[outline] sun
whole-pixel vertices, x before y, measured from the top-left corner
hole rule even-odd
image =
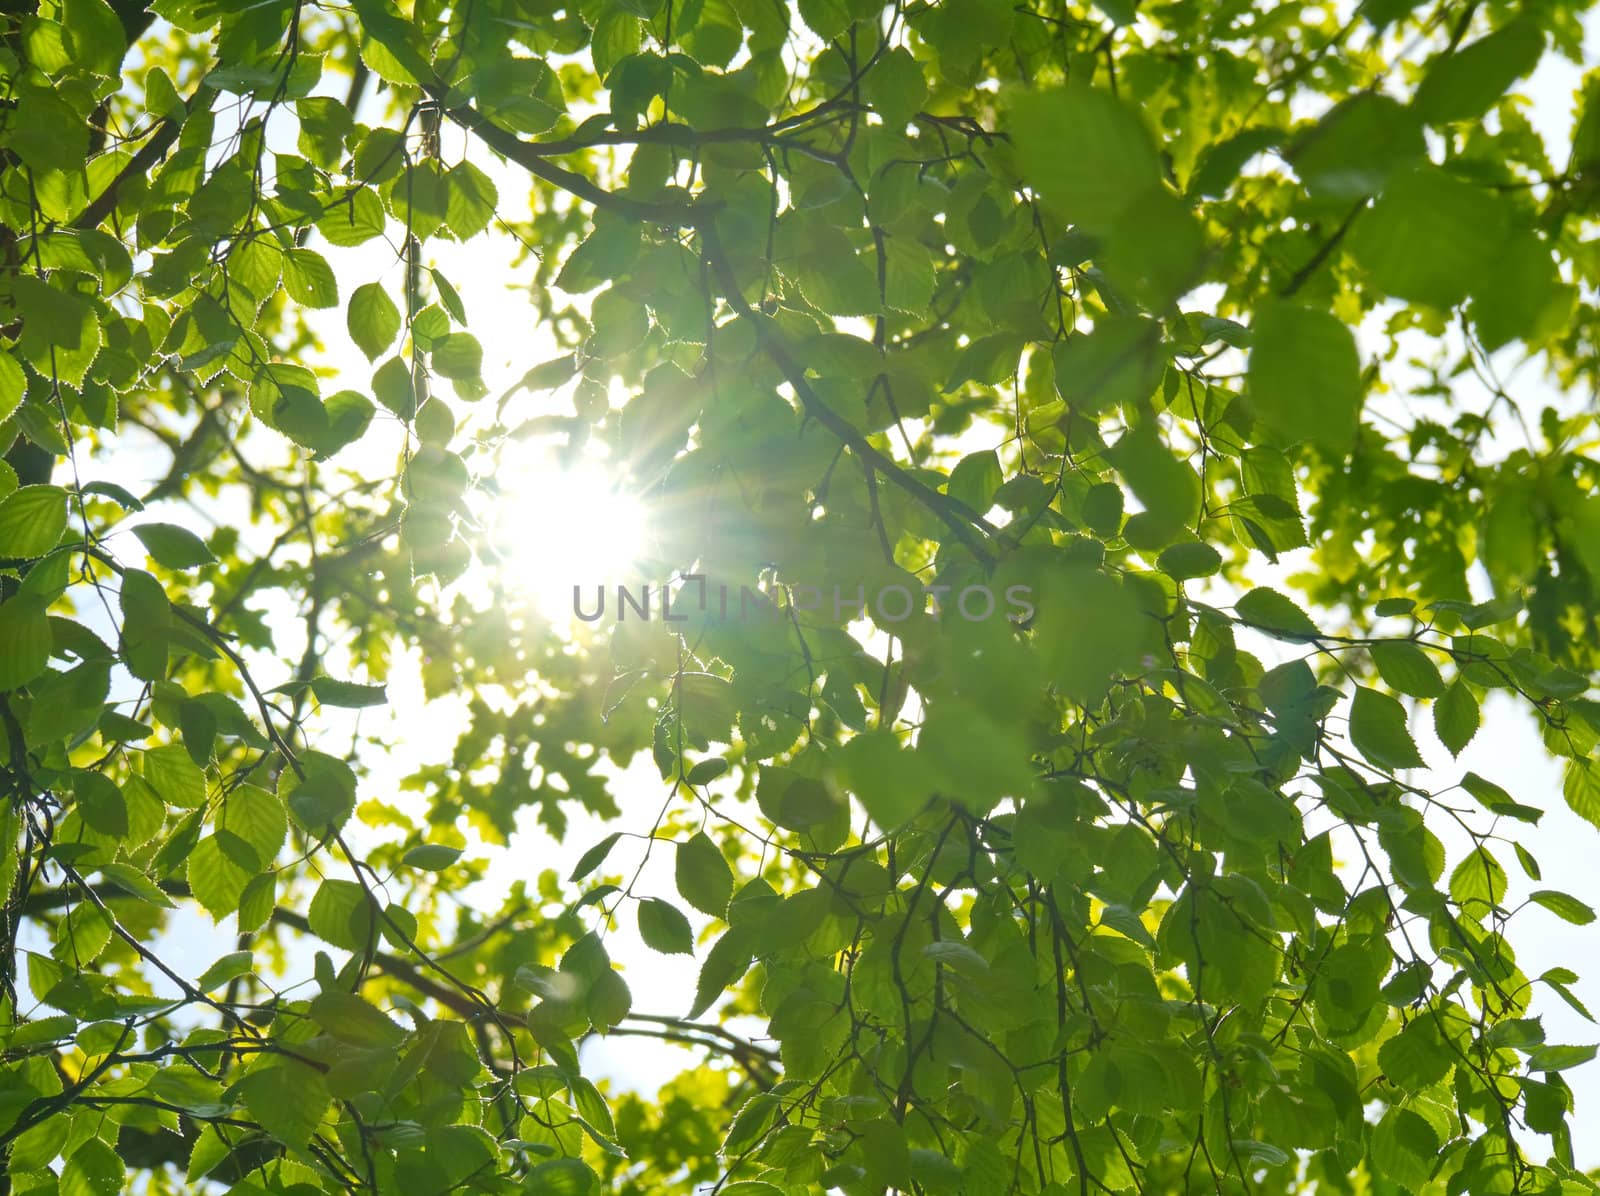
[[[492,518],[492,537],[512,588],[527,594],[546,617],[558,623],[574,622],[574,587],[580,588],[591,611],[596,587],[613,588],[638,581],[650,539],[647,506],[619,472],[595,455],[564,456],[543,445],[510,445],[501,451],[496,479],[500,491]]]

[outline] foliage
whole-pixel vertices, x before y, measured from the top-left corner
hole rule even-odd
[[[1576,1192],[1567,1072],[1595,1049],[1549,1043],[1529,1004],[1541,990],[1579,1008],[1568,969],[1525,976],[1508,941],[1507,867],[1539,868],[1510,837],[1541,808],[1478,774],[1432,789],[1412,727],[1421,717],[1454,754],[1517,702],[1565,764],[1565,801],[1600,826],[1600,473],[1593,410],[1525,412],[1497,371],[1528,354],[1573,394],[1593,394],[1600,83],[1578,97],[1569,161],[1554,164],[1515,90],[1545,56],[1579,57],[1579,7],[1559,0],[1332,5],[661,0],[442,4],[51,0],[5,8],[0,126],[0,709],[5,767],[0,1125],[13,1192],[112,1192],[134,1171],[144,1191],[657,1193],[1293,1191]],[[484,530],[503,446],[528,434],[600,446],[664,518],[661,566],[777,596],[776,620],[715,611],[560,632],[519,594]],[[388,704],[387,681],[416,660],[430,701],[463,696],[455,748],[410,779],[419,821],[367,778],[386,746],[338,712]],[[528,315],[552,353],[496,402],[460,291],[476,251],[518,258]],[[497,910],[459,899],[527,811],[558,836],[577,807],[617,822],[569,876],[528,877]],[[789,599],[816,585],[1030,588],[1030,618],[905,617]],[[655,1098],[602,1092],[578,1063],[589,1034],[665,1036],[705,1056]],[[700,967],[696,993],[633,993],[605,945],[617,922]],[[194,976],[165,963],[156,936],[194,912],[237,929],[237,948]],[[374,365],[370,383],[332,391],[317,347],[345,334]],[[665,799],[621,808],[612,778],[637,755],[659,767]],[[1573,923],[1595,916],[1577,897],[1542,889],[1531,900]],[[676,893],[636,882],[650,850],[672,859]],[[353,275],[341,253],[366,244],[397,269]],[[531,217],[499,197],[509,171],[531,191]],[[165,476],[140,496],[129,484],[155,452]],[[314,953],[314,981],[277,984]]]

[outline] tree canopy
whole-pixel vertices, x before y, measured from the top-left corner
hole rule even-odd
[[[1582,1006],[1569,967],[1525,975],[1512,946],[1528,905],[1582,925],[1594,911],[1541,878],[1519,835],[1555,800],[1600,828],[1600,459],[1597,448],[1600,75],[1572,96],[1569,145],[1547,146],[1518,90],[1547,57],[1581,64],[1583,6],[1559,0],[1365,0],[1360,5],[1136,0],[409,0],[49,0],[0,9],[0,1133],[10,1192],[661,1194],[1586,1193],[1567,1073],[1596,1049],[1547,1040],[1538,1009]],[[529,443],[631,495],[651,533],[623,571],[571,578],[517,553],[517,537],[597,501],[553,466],[544,504],[517,500]],[[1565,777],[1562,797],[1423,762],[1529,720]],[[585,1042],[629,1035],[685,1045],[690,1064],[657,1094],[586,1074]],[[699,977],[681,991],[642,983],[617,946],[628,935]],[[190,969],[168,951],[198,920],[222,926],[231,950]],[[565,841],[570,823],[607,830],[559,860],[514,855],[533,828]],[[399,779],[383,768],[422,727],[445,748]],[[581,609],[540,605],[525,575],[541,571]],[[506,893],[480,897],[497,856],[519,869]],[[1556,386],[1543,409],[1512,368]],[[491,262],[518,290],[484,294]]]

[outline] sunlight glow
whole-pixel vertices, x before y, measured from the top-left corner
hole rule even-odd
[[[544,446],[509,446],[502,454],[496,481],[502,491],[492,518],[493,541],[504,562],[506,584],[529,595],[544,616],[562,625],[573,621],[573,586],[592,596],[597,586],[613,587],[635,581],[648,540],[646,506],[602,461],[592,457],[564,460]]]

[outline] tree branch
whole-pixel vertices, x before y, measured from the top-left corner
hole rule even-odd
[[[475,109],[465,105],[442,109],[451,121],[474,135],[488,147],[537,177],[600,209],[643,222],[683,228],[696,227],[706,214],[706,209],[697,210],[688,205],[645,202],[608,191],[581,175],[547,161],[544,147],[523,140],[512,133],[499,127]],[[426,89],[429,95],[442,104],[447,92],[441,85]]]
[[[806,413],[843,442],[863,463],[875,469],[939,518],[976,559],[989,568],[996,560],[988,545],[988,537],[999,536],[999,531],[976,512],[951,496],[939,493],[904,469],[899,463],[872,445],[861,431],[827,405],[811,385],[804,370],[769,322],[748,305],[711,221],[707,219],[698,226],[706,254],[736,314],[751,324],[758,342],[790,384]]]
[[[130,178],[147,176],[179,136],[188,118],[209,88],[209,73],[197,83],[193,92],[185,102],[183,117],[170,116],[165,118],[117,176],[86,207],[72,223],[76,229],[94,229],[109,215],[116,205],[119,190]]]

